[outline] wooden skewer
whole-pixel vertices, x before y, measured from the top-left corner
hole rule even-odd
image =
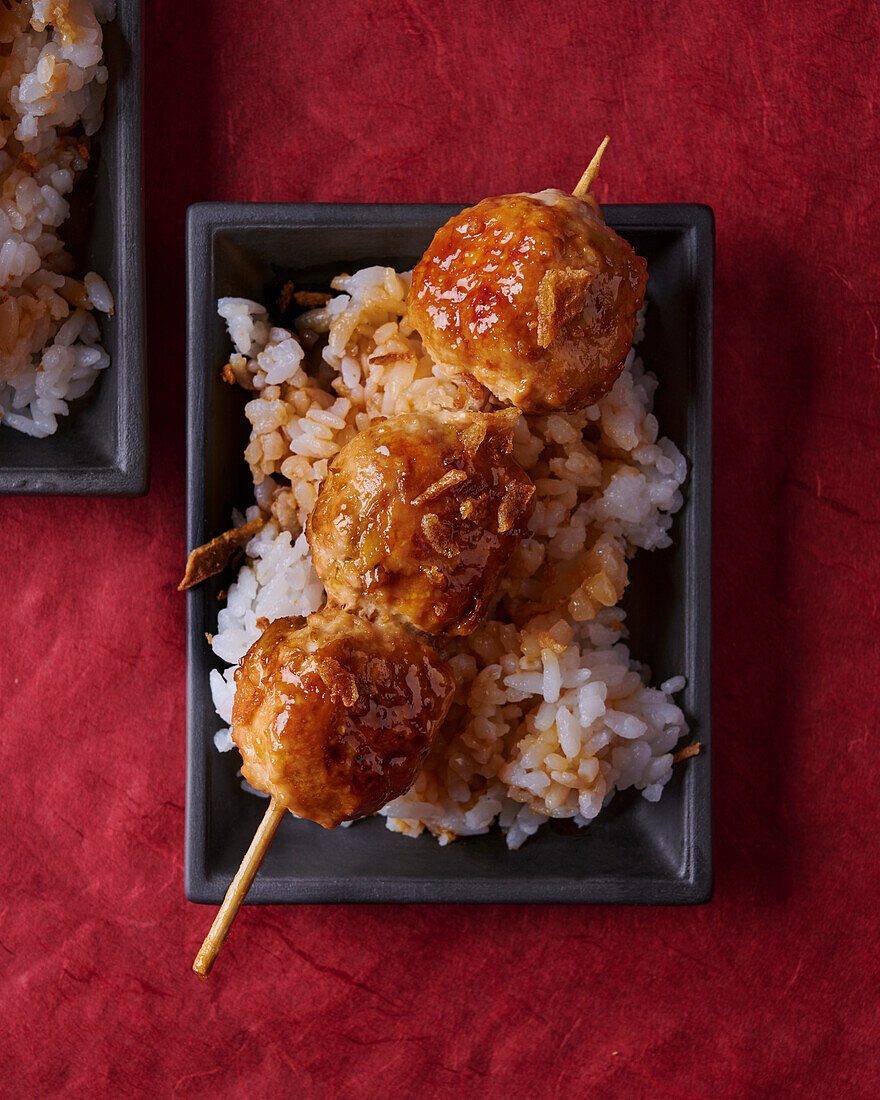
[[[240,866],[226,893],[224,900],[193,964],[193,969],[202,979],[206,979],[226,938],[240,906],[244,900],[269,848],[282,819],[287,811],[272,798],[260,825]]]
[[[282,819],[287,811],[272,798],[245,856],[227,891],[224,900],[206,937],[193,963],[193,970],[204,980],[209,974],[216,958],[226,939],[239,909],[247,894],[273,840]],[[572,193],[576,197],[582,197],[588,193],[599,170],[602,157],[610,139],[607,135],[600,145]]]
[[[582,197],[588,193],[595,178],[599,170],[602,157],[610,139],[607,135],[601,143],[578,183],[572,193],[574,197]]]

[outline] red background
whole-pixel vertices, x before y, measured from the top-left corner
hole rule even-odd
[[[2,499],[3,623],[0,759],[8,781],[0,807],[5,881],[0,899],[0,1088],[7,1095],[409,1097],[874,1097],[879,1094],[877,785],[878,571],[878,322],[878,11],[864,3],[535,2],[394,0],[289,4],[285,1],[145,2],[145,153],[152,491],[140,500]],[[208,985],[188,969],[213,912],[183,900],[185,600],[174,591],[184,560],[184,210],[201,199],[459,201],[503,191],[573,185],[605,131],[613,136],[597,192],[603,201],[705,201],[717,212],[715,531],[715,900],[693,910],[559,907],[293,907],[244,910]]]

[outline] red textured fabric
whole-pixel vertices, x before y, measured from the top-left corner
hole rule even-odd
[[[0,758],[5,776],[0,944],[0,1094],[11,1096],[585,1097],[878,1097],[878,764],[877,760],[880,303],[878,12],[870,2],[576,2],[372,0],[291,4],[282,0],[149,0],[145,6],[145,152],[152,490],[144,500],[2,499],[0,550],[4,564]],[[715,550],[715,900],[695,909],[571,907],[292,907],[243,910],[209,984],[198,983],[188,967],[213,913],[183,900],[184,773],[184,599],[174,591],[184,558],[184,208],[199,199],[452,201],[574,183],[603,133],[613,135],[597,192],[603,201],[706,201],[717,211]]]

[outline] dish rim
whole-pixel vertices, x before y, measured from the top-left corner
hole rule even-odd
[[[702,418],[695,420],[691,452],[699,452],[699,475],[695,463],[688,472],[688,505],[700,520],[692,525],[686,560],[688,614],[685,648],[694,655],[693,666],[705,673],[695,687],[704,753],[691,763],[691,788],[685,809],[687,875],[680,877],[618,877],[607,875],[526,879],[518,876],[456,879],[432,876],[332,880],[258,875],[247,899],[252,904],[399,902],[698,904],[710,901],[713,890],[711,819],[711,619],[712,348],[714,280],[714,213],[704,203],[646,204],[602,204],[608,222],[625,235],[626,230],[678,230],[686,234],[693,281],[687,327],[688,344],[700,382],[698,395]],[[205,421],[204,383],[206,364],[198,353],[213,322],[213,238],[218,231],[325,228],[404,228],[428,219],[439,225],[465,204],[352,203],[236,203],[210,202],[191,205],[187,212],[187,531],[189,548],[205,541],[205,488],[199,457]],[[205,858],[208,806],[206,768],[211,745],[205,745],[203,711],[195,706],[199,690],[196,651],[206,643],[198,621],[196,592],[187,593],[188,614],[187,695],[187,773],[185,887],[188,900],[212,904],[221,901],[229,880],[226,875],[208,874]]]

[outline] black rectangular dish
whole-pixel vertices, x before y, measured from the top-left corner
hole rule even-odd
[[[0,428],[0,492],[30,494],[139,495],[148,488],[147,422],[144,341],[141,200],[141,45],[139,0],[118,0],[116,19],[104,25],[104,52],[109,74],[104,123],[92,141],[90,166],[71,196],[71,216],[60,231],[75,257],[80,274],[93,269],[106,279],[114,295],[115,311],[113,317],[99,316],[103,344],[112,361],[84,396],[74,400],[54,435],[38,440],[7,428]]]
[[[684,904],[708,901],[712,890],[710,801],[712,310],[715,223],[710,208],[697,205],[605,206],[606,219],[647,259],[649,269],[647,335],[639,350],[647,368],[661,379],[655,407],[664,433],[674,440],[689,461],[684,507],[674,520],[672,547],[635,557],[626,601],[633,656],[650,664],[655,684],[681,672],[688,682],[680,702],[703,752],[676,770],[659,803],[649,803],[631,790],[617,795],[595,821],[574,836],[545,826],[518,851],[508,851],[499,830],[441,847],[427,834],[415,840],[388,831],[382,819],[367,819],[350,830],[328,832],[287,815],[247,898],[250,903],[335,902],[578,902]],[[232,294],[266,302],[287,278],[308,287],[319,277],[379,262],[409,269],[458,205],[202,204],[189,208],[187,226],[188,304],[188,540],[194,548],[228,527],[232,508],[252,504],[252,483],[242,454],[249,428],[242,411],[247,395],[221,381],[220,368],[231,352],[223,322],[216,312],[217,297]],[[192,902],[220,902],[264,812],[265,803],[240,789],[237,752],[218,754],[211,739],[219,724],[210,698],[209,671],[218,664],[204,638],[216,629],[217,593],[229,579],[218,577],[188,592],[188,752],[185,892]]]

